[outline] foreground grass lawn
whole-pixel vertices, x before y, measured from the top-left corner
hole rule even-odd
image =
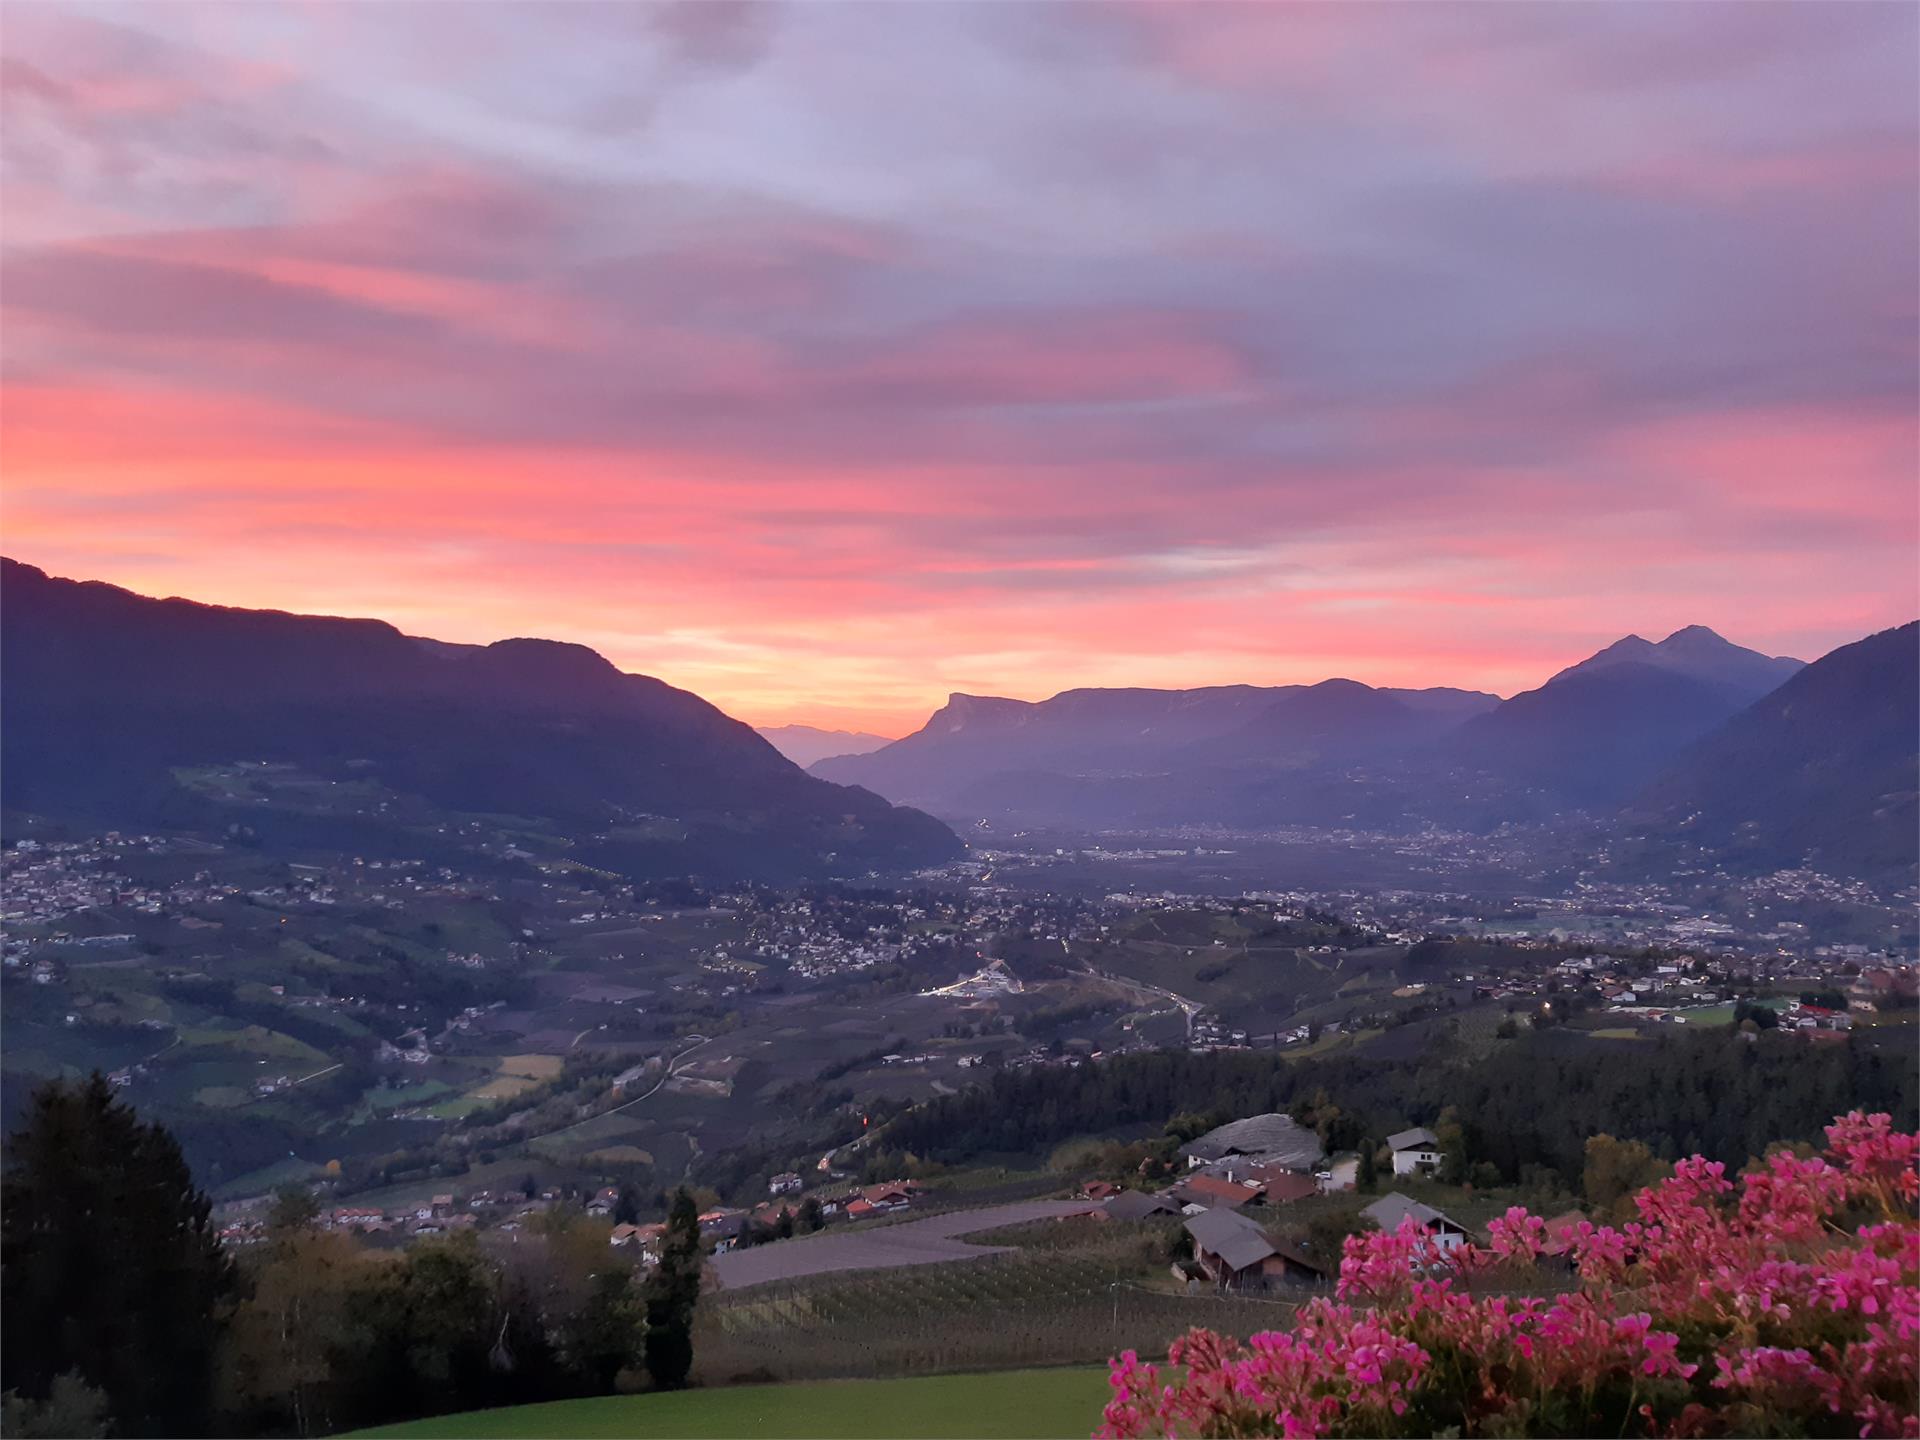
[[[682,1437],[686,1440],[864,1440],[868,1437],[897,1437],[902,1440],[1057,1440],[1090,1435],[1110,1394],[1105,1367],[1030,1370],[867,1381],[829,1381],[692,1390],[656,1395],[599,1397],[453,1415],[357,1432],[362,1437],[411,1437],[416,1440],[515,1440],[519,1437]]]

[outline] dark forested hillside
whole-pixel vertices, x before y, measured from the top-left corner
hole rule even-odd
[[[1041,1151],[1068,1138],[1195,1112],[1229,1118],[1286,1109],[1320,1091],[1375,1139],[1409,1124],[1431,1124],[1448,1108],[1458,1115],[1472,1160],[1491,1162],[1511,1181],[1527,1166],[1546,1165],[1571,1178],[1580,1174],[1586,1138],[1599,1132],[1642,1141],[1664,1158],[1699,1152],[1736,1166],[1778,1140],[1815,1140],[1834,1115],[1856,1108],[1891,1112],[1898,1127],[1920,1124],[1920,1084],[1908,1057],[1875,1051],[1862,1041],[1814,1046],[1795,1036],[1762,1034],[1751,1041],[1734,1032],[1671,1036],[1633,1050],[1630,1064],[1611,1046],[1565,1049],[1551,1032],[1512,1043],[1481,1063],[1463,1064],[1435,1055],[1407,1062],[1347,1058],[1304,1064],[1267,1054],[1158,1052],[1112,1058],[1076,1068],[1042,1067],[1001,1074],[976,1089],[926,1102],[892,1120],[882,1136],[883,1145],[930,1159],[955,1162],[981,1153]]]
[[[7,809],[129,825],[219,823],[219,809],[179,785],[181,767],[268,761],[296,766],[324,781],[349,779],[459,812],[540,817],[571,835],[597,864],[632,874],[694,873],[777,878],[934,863],[960,853],[958,840],[933,818],[806,775],[751,730],[698,697],[645,676],[624,674],[586,647],[520,638],[482,647],[420,642],[381,622],[219,608],[49,577],[35,567],[4,562],[4,798]]]
[[[1689,626],[1656,643],[1628,635],[1461,728],[1452,747],[1453,755],[1513,787],[1546,793],[1561,803],[1610,808],[1625,801],[1684,749],[1801,670],[1799,659],[1750,651],[1702,626]]]
[[[1593,669],[1575,667],[1535,690],[1520,694],[1461,728],[1452,745],[1453,755],[1513,786],[1544,790],[1568,805],[1616,806],[1684,747],[1733,715],[1753,696],[1750,690],[1640,662],[1621,662]]]
[[[1688,750],[1640,795],[1629,818],[1658,859],[1692,851],[1740,868],[1765,869],[1804,864],[1831,872],[1906,877],[1920,860],[1920,621],[1841,647],[1801,671]]]

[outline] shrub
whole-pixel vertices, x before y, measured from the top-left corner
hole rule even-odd
[[[1776,1153],[1732,1183],[1721,1164],[1694,1157],[1633,1199],[1640,1218],[1617,1227],[1582,1223],[1569,1241],[1578,1279],[1558,1298],[1516,1298],[1494,1293],[1517,1268],[1530,1272],[1547,1252],[1544,1222],[1516,1207],[1491,1226],[1491,1244],[1440,1255],[1411,1222],[1395,1234],[1360,1234],[1347,1239],[1337,1297],[1304,1305],[1291,1331],[1254,1334],[1246,1344],[1196,1329],[1170,1348],[1171,1374],[1127,1352],[1114,1362],[1101,1437],[1173,1436],[1654,1435],[1920,1435],[1916,1406],[1920,1344],[1919,1136],[1894,1132],[1888,1116],[1853,1113],[1828,1126],[1824,1156]]]

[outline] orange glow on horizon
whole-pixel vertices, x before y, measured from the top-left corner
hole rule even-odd
[[[15,7],[5,34],[0,549],[55,573],[216,603],[384,618],[408,632],[470,643],[528,634],[580,642],[755,722],[907,734],[954,691],[1040,699],[1072,687],[1361,682],[1518,692],[1619,637],[1707,624],[1742,645],[1808,658],[1920,612],[1919,126],[1920,11],[1862,11],[1841,34],[1813,10],[1570,7],[1524,20],[1476,7],[1311,10],[1073,6],[1046,13],[1041,47],[1006,8],[927,4],[874,15],[833,7],[465,7],[226,7],[217,18],[176,7]],[[972,123],[963,143],[918,97],[937,80]],[[1800,63],[1816,38],[1832,72]]]

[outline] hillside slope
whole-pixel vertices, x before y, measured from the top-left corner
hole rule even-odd
[[[1769,656],[1731,643],[1704,626],[1689,626],[1654,644],[1631,634],[1461,727],[1446,748],[1447,757],[1508,788],[1516,799],[1529,792],[1551,805],[1611,809],[1626,800],[1690,745],[1802,668],[1799,660]]]
[[[412,639],[384,622],[294,615],[144,598],[112,586],[53,578],[31,566],[4,561],[1,672],[7,702],[0,732],[6,809],[127,825],[215,823],[222,809],[179,783],[182,767],[269,761],[334,781],[353,780],[461,813],[538,817],[577,842],[579,856],[622,873],[768,877],[845,873],[939,862],[962,850],[954,835],[933,818],[806,775],[751,730],[701,699],[650,677],[624,674],[588,648],[526,638],[468,647]]]
[[[1628,822],[1643,841],[1743,869],[1766,869],[1803,864],[1833,873],[1908,876],[1920,862],[1920,621],[1839,648],[1806,668],[1685,751],[1634,800]]]

